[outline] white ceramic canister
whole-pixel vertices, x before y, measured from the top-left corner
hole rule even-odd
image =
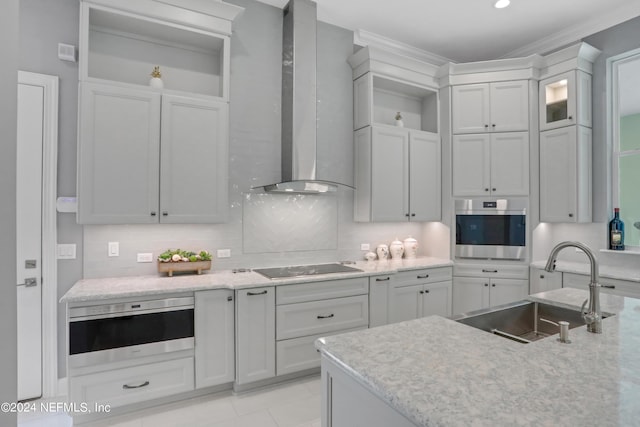
[[[416,258],[417,254],[418,246],[418,241],[410,236],[404,240],[404,254],[405,258]]]
[[[374,261],[376,258],[377,257],[376,253],[370,251],[365,254],[365,259],[368,261]]]
[[[396,238],[390,245],[389,247],[389,251],[392,259],[396,260],[402,258],[404,251],[404,246],[402,242]]]
[[[377,246],[376,251],[379,260],[387,260],[389,257],[389,249],[387,245],[385,244],[381,244]]]

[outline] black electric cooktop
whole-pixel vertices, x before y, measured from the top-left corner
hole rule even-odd
[[[283,267],[260,269],[254,269],[252,270],[270,279],[288,278],[295,277],[300,277],[312,275],[316,275],[336,273],[362,272],[362,270],[337,263],[333,263],[329,264],[307,265]]]

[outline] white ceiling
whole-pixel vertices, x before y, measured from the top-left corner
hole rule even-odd
[[[495,0],[443,0],[439,2],[428,0],[316,0],[318,5],[318,20],[355,31],[364,30],[458,62],[467,62],[528,55],[534,53],[542,54],[624,21],[640,15],[640,0],[511,0],[511,5],[505,9],[496,9],[492,6]],[[288,0],[258,0],[282,9]]]

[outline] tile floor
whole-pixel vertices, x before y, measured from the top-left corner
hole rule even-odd
[[[234,395],[229,391],[201,397],[105,419],[104,420],[81,425],[85,427],[258,427],[320,427],[320,376],[312,376],[257,391],[238,395]],[[73,420],[65,413],[31,413],[18,415],[18,427],[73,427]]]

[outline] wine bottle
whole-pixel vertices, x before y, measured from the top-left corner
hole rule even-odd
[[[614,217],[609,223],[609,250],[625,250],[624,241],[624,222],[620,219],[619,208],[614,208]]]

